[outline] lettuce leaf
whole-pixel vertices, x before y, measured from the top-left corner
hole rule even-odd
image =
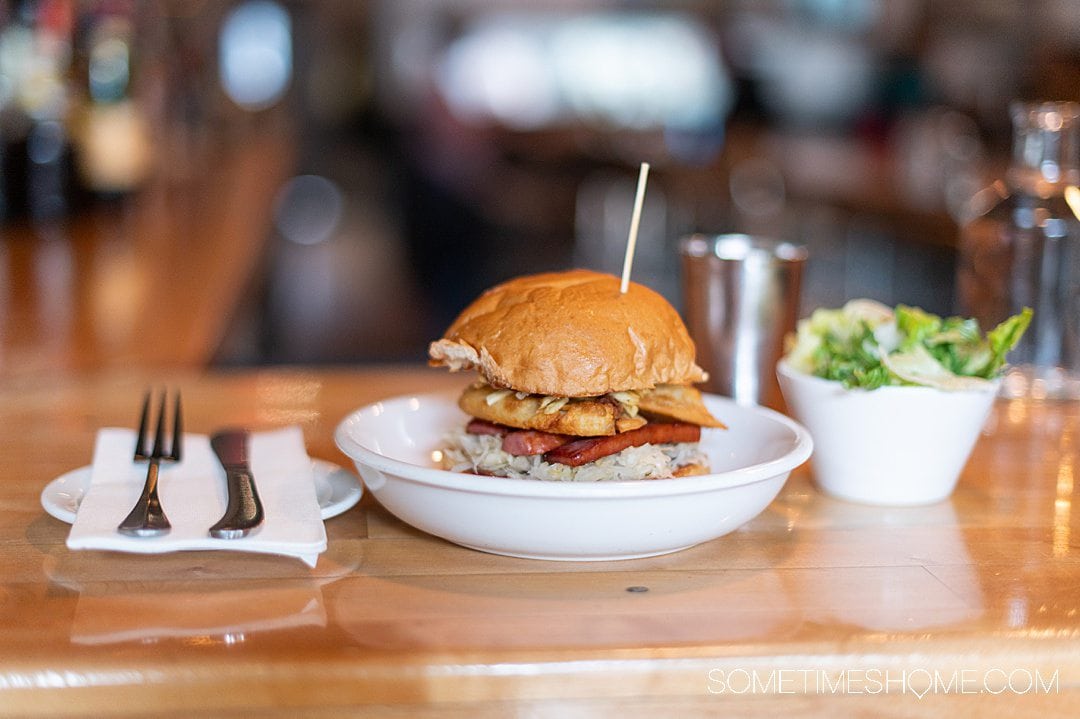
[[[1031,321],[1032,311],[1028,308],[1004,321],[984,336],[976,320],[958,317],[943,318],[916,307],[899,304],[894,310],[872,300],[853,300],[840,309],[820,309],[799,323],[795,336],[789,339],[787,361],[797,370],[842,383],[845,387],[869,389],[890,385],[917,385],[951,389],[970,388],[998,377],[1005,367],[1007,354],[1019,341]]]
[[[1025,308],[1021,314],[1012,316],[1001,323],[988,333],[988,343],[993,358],[991,364],[993,371],[1005,365],[1007,353],[1016,346],[1031,322],[1034,312],[1029,308]]]

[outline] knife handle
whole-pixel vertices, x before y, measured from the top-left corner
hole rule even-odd
[[[263,521],[263,511],[254,482],[252,473],[245,468],[226,467],[226,477],[228,489],[228,505],[222,518],[208,530],[214,538],[233,539],[245,536]]]

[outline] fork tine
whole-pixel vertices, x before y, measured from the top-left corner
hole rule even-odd
[[[156,426],[153,446],[151,458],[163,458],[164,431],[167,391],[163,391],[160,401],[157,424]]]
[[[137,440],[134,452],[134,456],[136,460],[147,458],[146,441],[147,431],[149,420],[151,396],[151,390],[147,390],[145,394],[140,416]]]
[[[183,432],[182,427],[181,396],[179,391],[176,392],[175,401],[173,423],[173,434],[169,458],[174,461],[179,462],[181,458],[182,448],[182,436]]]

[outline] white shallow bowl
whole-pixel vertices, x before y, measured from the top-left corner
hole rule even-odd
[[[980,390],[948,391],[925,387],[883,387],[875,390],[845,389],[840,382],[825,380],[795,370],[782,359],[776,369],[784,399],[791,413],[811,432],[815,448],[811,474],[818,487],[826,493],[845,500],[875,505],[904,506],[931,504],[947,498],[954,491],[961,473],[987,419],[1001,382],[992,382]]]
[[[337,426],[335,442],[355,463],[365,485],[388,511],[415,527],[463,546],[491,553],[550,560],[617,560],[657,555],[677,551],[729,533],[759,514],[777,495],[792,470],[809,458],[813,446],[808,432],[789,418],[767,409],[740,406],[727,399],[705,394],[706,406],[730,428],[726,430],[703,429],[702,444],[715,474],[677,479],[582,483],[488,477],[438,470],[433,456],[447,433],[468,420],[456,404],[456,394],[440,393],[387,399],[355,410]]]

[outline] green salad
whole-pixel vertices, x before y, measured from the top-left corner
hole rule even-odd
[[[819,309],[798,323],[797,333],[788,339],[787,362],[796,370],[826,379],[841,382],[845,387],[869,389],[892,385],[917,385],[948,389],[976,388],[997,377],[1005,366],[1007,353],[1017,344],[1031,321],[1032,311],[1028,308],[1004,321],[984,336],[976,320],[957,317],[942,318],[915,307],[899,305],[894,309],[872,300],[859,299],[850,301],[841,309]]]

